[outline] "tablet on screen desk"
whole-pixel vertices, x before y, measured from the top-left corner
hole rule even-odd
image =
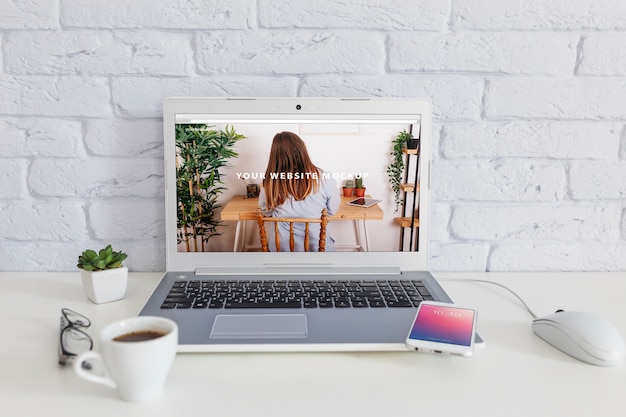
[[[365,198],[361,197],[350,201],[346,203],[348,205],[367,208],[377,204],[383,200],[379,200],[370,198]]]

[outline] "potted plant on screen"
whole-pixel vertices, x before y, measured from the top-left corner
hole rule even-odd
[[[364,187],[363,182],[363,178],[359,176],[355,179],[356,184],[355,193],[356,197],[364,197],[365,195],[366,187]]]
[[[218,199],[224,190],[224,174],[221,169],[228,166],[231,158],[236,158],[240,155],[234,150],[236,142],[246,137],[237,133],[234,127],[226,126],[224,130],[219,130],[210,125],[200,124],[178,124],[176,128],[176,147],[177,151],[176,172],[177,218],[177,239],[179,244],[184,244],[186,252],[202,252],[206,250],[205,245],[211,237],[221,235],[218,227],[222,225],[219,215],[220,204]]]
[[[88,298],[94,303],[99,304],[122,299],[125,295],[127,284],[128,271],[127,267],[123,266],[123,262],[127,257],[126,253],[113,251],[111,244],[97,252],[90,249],[86,250],[79,256],[77,266],[81,271],[81,279],[83,288]]]
[[[353,180],[346,180],[343,189],[343,196],[346,197],[351,197],[353,194],[355,185]]]
[[[395,208],[396,212],[402,204],[401,191],[401,186],[403,178],[405,165],[404,156],[405,149],[413,149],[417,148],[419,141],[409,132],[402,130],[392,142],[393,146],[391,153],[392,161],[387,168],[387,172],[394,195]]]

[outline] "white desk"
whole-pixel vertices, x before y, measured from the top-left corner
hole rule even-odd
[[[626,416],[626,366],[603,368],[579,362],[552,348],[533,334],[530,327],[531,318],[512,296],[497,287],[474,283],[441,281],[455,302],[475,305],[479,310],[479,332],[488,343],[471,358],[452,357],[410,352],[384,353],[179,354],[169,375],[164,394],[156,400],[137,404],[123,402],[107,387],[79,380],[69,368],[57,366],[57,342],[60,308],[68,307],[84,314],[92,320],[91,334],[95,336],[102,326],[115,320],[136,314],[161,275],[153,273],[131,274],[126,300],[100,305],[91,304],[83,294],[78,273],[0,273],[0,359],[0,412],[6,416],[186,416],[190,415],[298,417],[317,416],[546,416]],[[540,316],[558,308],[596,312],[611,317],[622,333],[626,336],[626,273],[606,274],[437,274],[437,278],[455,277],[497,280],[515,289]]]

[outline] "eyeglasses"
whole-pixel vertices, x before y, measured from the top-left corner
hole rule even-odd
[[[60,327],[59,352],[59,365],[67,365],[73,358],[82,353],[89,351],[93,348],[93,339],[83,330],[88,328],[91,324],[90,320],[86,317],[78,313],[66,308],[61,308]]]

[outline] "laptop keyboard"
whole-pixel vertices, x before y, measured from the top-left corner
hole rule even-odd
[[[163,309],[238,309],[261,308],[354,308],[417,307],[422,300],[434,300],[421,280],[380,280],[376,281],[330,280],[309,281],[299,280],[260,280],[248,281],[226,280],[190,280],[188,281],[178,281],[173,284],[161,307]]]

